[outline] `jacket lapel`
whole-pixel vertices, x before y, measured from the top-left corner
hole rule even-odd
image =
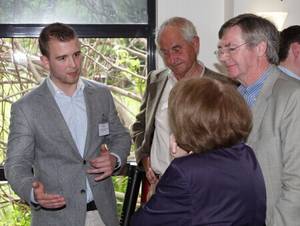
[[[84,158],[91,158],[95,154],[94,150],[99,147],[100,143],[108,141],[105,140],[105,136],[99,136],[99,123],[104,123],[104,122],[108,123],[109,119],[109,116],[106,111],[109,100],[103,95],[99,94],[99,87],[95,86],[86,80],[82,80],[85,84],[84,92],[84,96],[86,105],[87,123],[87,132],[85,146],[84,154]]]
[[[90,149],[91,145],[91,140],[93,128],[94,124],[98,121],[97,120],[95,117],[98,115],[97,114],[101,114],[101,112],[96,113],[98,112],[96,111],[98,110],[94,109],[95,105],[95,103],[93,103],[93,90],[88,83],[85,83],[84,96],[86,105],[87,123],[87,132],[85,145],[84,156],[86,156],[89,149]]]
[[[276,73],[276,68],[274,65],[273,68],[265,82],[261,91],[254,106],[252,111],[253,115],[253,126],[252,130],[248,139],[248,143],[252,143],[256,141],[257,140],[258,132],[260,128],[265,112],[268,107],[270,98],[272,94],[273,87],[278,77],[278,73]]]
[[[78,155],[81,159],[81,157],[74,141],[70,131],[58,106],[53,96],[48,87],[46,80],[44,80],[44,81],[41,85],[37,90],[37,95],[41,97],[40,103],[43,107],[44,109],[48,109],[44,112],[46,113],[48,118],[49,118],[49,123],[56,125],[57,131],[61,131],[60,132],[67,142],[72,148],[72,149],[76,155]]]
[[[168,75],[169,71],[167,70],[164,71],[155,75],[155,77],[151,82],[150,80],[149,89],[149,96],[150,94],[149,100],[147,116],[150,120],[145,120],[149,122],[147,126],[146,124],[146,127],[154,129],[154,125],[153,127],[155,116],[159,102],[163,93],[164,88],[166,85],[168,79]],[[146,129],[147,132],[147,128]]]

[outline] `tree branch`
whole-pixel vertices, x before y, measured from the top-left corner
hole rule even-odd
[[[132,75],[133,76],[134,76],[140,79],[145,80],[145,77],[137,74],[125,68],[121,67],[116,64],[112,63],[108,58],[101,53],[99,52],[93,47],[87,44],[82,43],[84,44],[83,45],[94,50],[94,52],[95,52],[101,56],[104,60],[105,61],[114,68]]]
[[[112,92],[115,92],[124,96],[130,97],[131,98],[137,101],[141,101],[142,99],[142,98],[131,92],[127,91],[124,90],[118,87],[110,85],[107,85]]]

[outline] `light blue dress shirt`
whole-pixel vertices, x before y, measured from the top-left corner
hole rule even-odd
[[[256,99],[260,92],[263,86],[265,80],[266,80],[274,66],[270,66],[255,83],[249,86],[240,85],[238,88],[238,90],[244,98],[250,108],[252,108],[254,105],[256,101]]]
[[[86,107],[83,90],[84,90],[84,85],[83,80],[79,79],[76,90],[72,96],[68,96],[53,83],[50,78],[47,78],[47,84],[56,102],[57,103],[66,123],[70,131],[77,148],[81,156],[83,157],[85,146],[87,131],[87,120]],[[93,200],[93,197],[90,186],[86,177],[87,190],[86,191],[87,199],[87,203]]]

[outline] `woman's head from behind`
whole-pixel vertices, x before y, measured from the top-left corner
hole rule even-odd
[[[171,130],[175,137],[178,146],[189,152],[199,153],[219,148],[229,147],[238,143],[245,141],[249,134],[252,127],[252,117],[251,112],[243,98],[238,92],[234,86],[222,83],[219,81],[206,78],[193,78],[178,82],[172,90],[169,97],[169,121]]]

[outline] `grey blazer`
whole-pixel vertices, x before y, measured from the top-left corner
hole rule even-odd
[[[154,120],[158,105],[167,81],[170,70],[167,69],[151,71],[148,76],[145,93],[143,99],[140,109],[140,113],[136,116],[136,120],[131,129],[132,133],[132,137],[135,143],[136,147],[136,159],[138,163],[145,157],[150,155],[150,153],[153,137],[155,126]],[[234,85],[238,85],[228,78],[205,67],[203,76],[214,79],[217,79],[223,82],[229,83]]]
[[[300,225],[300,130],[300,82],[284,74],[274,65],[271,73],[265,82],[253,109],[253,116],[254,122],[252,131],[248,139],[248,144],[252,147],[255,152],[263,173],[266,185],[267,195],[267,213],[266,226],[293,226]]]
[[[48,193],[57,193],[63,195],[66,201],[66,207],[59,210],[48,210],[31,206],[32,220],[31,225],[35,226],[60,225],[84,226],[86,211],[86,177],[88,178],[95,202],[99,212],[106,226],[115,226],[119,224],[116,212],[116,203],[113,185],[110,177],[98,182],[94,182],[94,175],[90,175],[85,172],[89,167],[89,159],[93,158],[99,154],[99,148],[102,143],[106,143],[112,152],[120,156],[122,164],[124,164],[130,150],[130,135],[120,122],[110,92],[105,86],[95,82],[84,80],[85,85],[84,92],[87,112],[88,126],[84,157],[81,157],[64,119],[45,81],[37,88],[20,99],[12,105],[10,130],[5,168],[5,174],[13,190],[23,199],[30,203],[30,196],[33,180],[37,179],[43,183]],[[99,136],[98,124],[108,122],[109,126],[109,135]]]

